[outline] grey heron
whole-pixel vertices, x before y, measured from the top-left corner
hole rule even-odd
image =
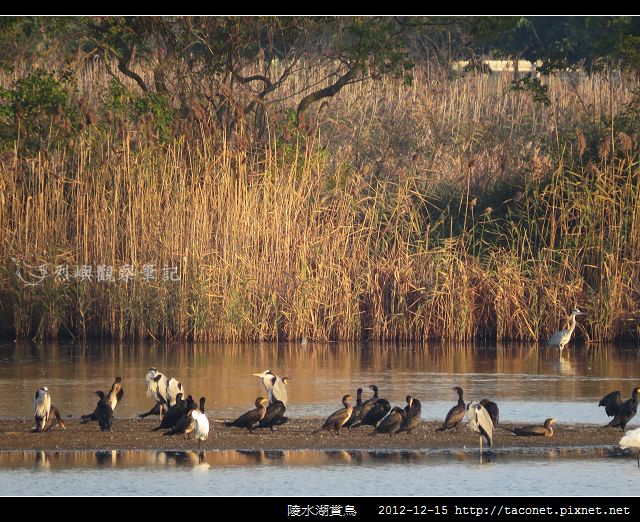
[[[328,417],[321,428],[313,432],[314,433],[324,430],[328,431],[332,430],[337,434],[351,416],[354,407],[349,402],[353,397],[348,394],[343,396],[342,400],[343,408],[335,412]]]
[[[404,410],[406,414],[398,432],[410,432],[419,425],[421,414],[421,402],[410,395],[406,395],[406,399],[407,405]]]
[[[152,415],[158,415],[162,418],[166,410],[175,405],[177,401],[177,395],[181,392],[183,397],[186,396],[184,388],[180,381],[173,377],[168,379],[163,373],[157,371],[156,367],[151,367],[145,377],[146,392],[146,396],[155,398],[156,403],[152,409],[145,413],[137,415],[142,418]]]
[[[388,433],[391,438],[393,433],[397,433],[405,418],[405,410],[402,408],[397,406],[392,408],[388,415],[381,420],[374,428],[370,436],[373,436],[379,433]]]
[[[569,342],[574,331],[576,326],[576,317],[580,315],[586,315],[577,308],[576,307],[571,314],[568,320],[569,324],[568,328],[563,329],[556,332],[549,338],[547,342],[547,346],[557,346],[561,354],[564,348]]]
[[[262,379],[262,382],[268,395],[269,403],[272,404],[280,400],[286,408],[288,400],[285,384],[281,378],[277,376],[270,370],[266,370],[261,373],[255,373],[252,375]]]
[[[640,387],[635,387],[632,392],[632,397],[622,403],[620,391],[615,391],[610,393],[603,397],[599,403],[599,407],[604,406],[606,414],[614,417],[606,427],[619,427],[624,432],[628,423],[637,413],[638,401],[638,394],[640,391]]]
[[[51,411],[51,397],[47,387],[43,387],[36,391],[34,399],[34,418],[36,425],[33,431],[36,432],[40,432],[44,430],[48,422]]]
[[[556,421],[554,420],[556,419],[548,418],[545,421],[543,426],[535,425],[528,425],[521,427],[514,428],[509,430],[516,435],[521,436],[536,436],[553,437],[553,425]]]
[[[470,416],[469,425],[473,431],[479,434],[480,460],[482,464],[483,442],[483,438],[486,442],[489,448],[492,446],[493,427],[493,421],[485,407],[477,403],[471,403],[469,407],[469,412]]]
[[[634,448],[638,450],[637,459],[638,464],[638,468],[640,468],[640,428],[636,428],[636,429],[629,431],[626,435],[622,437],[619,443],[622,449],[630,448]]]
[[[455,387],[452,389],[458,393],[458,401],[457,405],[451,408],[448,413],[442,426],[436,430],[438,432],[457,427],[464,418],[466,414],[467,408],[463,398],[463,389],[460,387]]]
[[[255,403],[256,408],[245,413],[233,421],[229,421],[225,423],[225,426],[230,427],[236,427],[248,429],[250,433],[258,426],[260,421],[266,416],[266,405],[270,400],[260,396],[256,398]]]

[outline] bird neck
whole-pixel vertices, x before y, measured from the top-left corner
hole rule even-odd
[[[569,333],[573,333],[574,330],[576,326],[576,315],[574,314],[572,314],[569,321]]]

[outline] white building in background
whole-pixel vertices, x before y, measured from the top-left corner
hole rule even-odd
[[[504,60],[484,59],[477,62],[482,64],[482,68],[483,72],[492,73],[505,73],[514,74],[514,60]],[[518,73],[523,74],[531,73],[534,77],[539,77],[540,73],[535,69],[542,65],[542,61],[531,62],[526,60],[517,60],[517,69]],[[470,65],[470,60],[461,60],[453,62],[452,67],[455,70],[463,70]]]

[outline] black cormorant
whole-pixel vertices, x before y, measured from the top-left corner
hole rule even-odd
[[[598,406],[604,406],[606,414],[614,417],[606,427],[619,427],[624,433],[627,423],[637,414],[638,402],[638,394],[640,387],[635,387],[632,392],[632,397],[622,403],[621,396],[619,391],[612,392],[601,399]]]
[[[398,432],[410,432],[418,426],[421,418],[421,402],[410,395],[407,395],[406,399],[407,405],[404,410],[405,414],[403,421]]]
[[[494,402],[487,399],[483,399],[478,403],[485,408],[491,418],[494,427],[498,427],[499,423],[499,410],[498,405]]]
[[[363,407],[363,403],[362,399],[363,389],[358,387],[357,391],[356,404],[353,408],[352,413],[350,417],[344,425],[345,428],[350,428],[355,420],[359,418],[360,413]]]
[[[235,420],[226,422],[224,426],[231,427],[247,428],[250,433],[257,427],[259,423],[266,415],[266,405],[269,401],[269,399],[261,397],[257,397],[255,403],[256,409],[251,410],[242,415]]]
[[[349,402],[352,396],[347,394],[342,399],[343,408],[335,412],[328,417],[321,428],[313,432],[314,433],[324,430],[328,431],[332,430],[337,434],[351,416],[353,410],[353,406]]]
[[[107,396],[101,391],[95,391],[96,395],[98,395],[100,399],[97,404],[96,408],[94,411],[97,420],[102,431],[110,431],[113,423],[113,411],[109,405],[107,401]]]
[[[390,436],[398,431],[405,418],[405,411],[403,408],[395,406],[386,417],[379,422],[370,435],[372,436],[381,433],[388,433]]]
[[[370,387],[374,393],[373,397],[365,401],[358,417],[352,422],[351,427],[354,428],[361,425],[367,425],[374,426],[390,412],[391,406],[388,400],[379,397],[379,388],[375,385],[370,385]]]
[[[544,423],[544,426],[534,425],[529,425],[512,429],[507,429],[516,435],[521,436],[538,436],[551,437],[553,434],[553,424],[555,423],[555,419],[547,418]]]
[[[461,387],[456,387],[452,388],[457,392],[459,397],[457,405],[450,409],[448,413],[442,426],[435,431],[439,431],[438,432],[457,427],[464,418],[466,414],[466,405],[463,399],[463,391]]]

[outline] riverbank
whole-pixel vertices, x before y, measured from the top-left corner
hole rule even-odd
[[[465,425],[458,430],[435,432],[442,424],[437,421],[424,421],[411,434],[382,435],[370,436],[372,429],[367,427],[341,431],[339,435],[327,432],[312,433],[322,425],[323,419],[294,419],[274,431],[258,430],[251,434],[243,429],[224,427],[224,419],[211,419],[211,429],[208,440],[203,444],[202,449],[213,450],[410,450],[434,451],[477,449],[479,437]],[[45,433],[31,433],[33,419],[0,419],[0,450],[192,450],[197,448],[197,442],[178,436],[164,436],[162,431],[152,431],[159,423],[158,419],[129,419],[116,418],[111,432],[101,432],[96,422],[80,424],[78,418],[66,418],[65,422],[67,429],[63,430],[57,426]],[[617,449],[622,433],[616,429],[603,428],[599,425],[556,424],[553,437],[518,437],[504,428],[514,428],[515,424],[505,424],[495,430],[492,451],[498,453],[537,453],[548,456],[550,451],[559,454],[593,454],[594,449]]]

